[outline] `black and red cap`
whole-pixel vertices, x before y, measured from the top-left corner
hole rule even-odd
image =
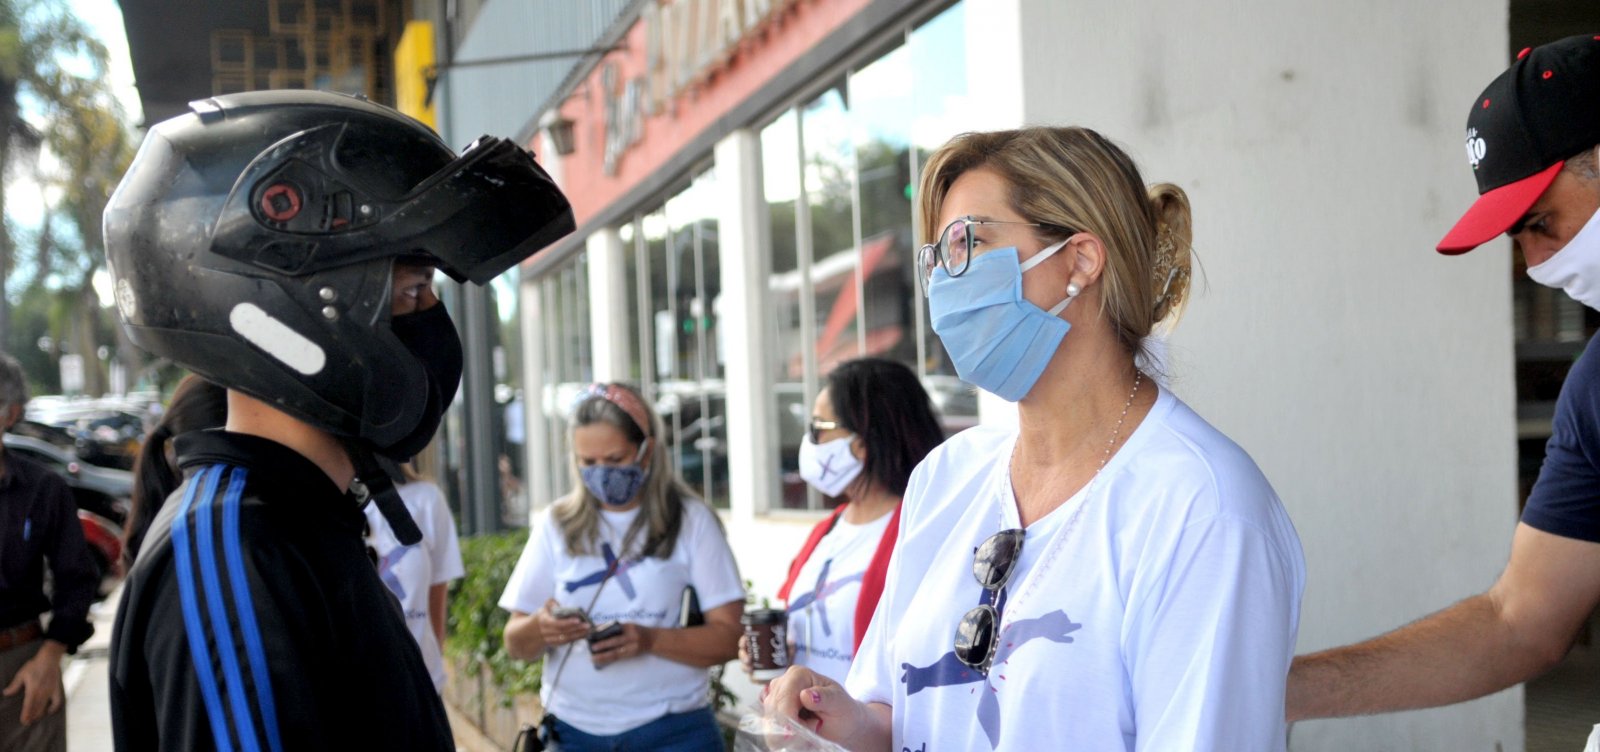
[[[1436,247],[1439,253],[1463,254],[1503,233],[1517,223],[1548,188],[1568,158],[1600,143],[1600,33],[1570,37],[1519,53],[1517,60],[1488,86],[1474,102],[1467,121],[1466,155],[1475,172],[1480,196]]]

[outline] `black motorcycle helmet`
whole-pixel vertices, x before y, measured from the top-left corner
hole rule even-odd
[[[393,333],[390,314],[392,267],[402,257],[429,262],[454,278],[482,284],[574,229],[570,204],[528,152],[505,140],[482,137],[458,157],[430,129],[407,116],[357,97],[314,91],[265,91],[222,96],[190,103],[191,112],[153,126],[103,216],[105,245],[122,323],[134,344],[228,388],[253,396],[311,425],[380,452],[413,442],[435,409],[418,395],[442,392],[447,404],[456,386],[431,384],[429,368]]]

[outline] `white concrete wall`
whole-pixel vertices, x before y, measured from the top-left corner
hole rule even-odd
[[[1016,92],[1022,107],[1002,100],[987,108],[993,120],[1093,126],[1126,146],[1150,181],[1172,181],[1187,189],[1194,204],[1197,250],[1203,269],[1189,313],[1171,341],[1173,390],[1254,455],[1286,503],[1304,543],[1309,572],[1299,644],[1302,652],[1370,637],[1487,588],[1504,563],[1516,514],[1513,368],[1508,249],[1497,243],[1462,258],[1439,257],[1431,248],[1476,193],[1459,144],[1471,99],[1504,67],[1508,44],[1506,0],[1315,1],[1311,0],[969,0],[968,18],[982,26],[969,53],[976,68],[972,91]],[[1523,749],[1521,688],[1467,704],[1432,711],[1296,725],[1290,743],[1293,750]]]
[[[608,227],[596,231],[586,238],[588,289],[588,305],[593,377],[596,382],[630,381],[629,344],[637,339],[633,321],[629,319],[625,256],[634,252],[631,245],[625,248],[616,229]]]

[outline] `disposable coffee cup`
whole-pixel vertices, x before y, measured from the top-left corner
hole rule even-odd
[[[782,675],[790,665],[790,657],[787,642],[787,613],[779,609],[755,609],[744,613],[741,622],[743,626],[746,649],[751,658],[752,668],[752,678],[758,681],[769,681]]]

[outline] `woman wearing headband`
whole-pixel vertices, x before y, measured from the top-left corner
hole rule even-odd
[[[554,720],[561,750],[698,750],[720,748],[722,743],[709,703],[709,668],[734,658],[745,592],[718,517],[673,474],[656,416],[636,391],[622,384],[594,384],[581,394],[571,420],[574,490],[538,515],[499,605],[512,612],[503,637],[509,653],[526,660],[546,659],[540,699]],[[704,611],[704,625],[681,626],[684,588],[694,586]]]
[[[1187,293],[1190,263],[1190,217],[1186,194],[1169,184],[1147,188],[1128,155],[1099,134],[1083,128],[1032,128],[958,136],[929,157],[918,197],[928,244],[920,252],[933,326],[963,379],[1018,404],[1017,426],[986,425],[960,433],[932,452],[910,478],[882,600],[844,686],[800,667],[770,685],[765,704],[852,750],[1283,750],[1284,684],[1295,640],[1305,568],[1296,533],[1268,482],[1248,455],[1140,369],[1146,338],[1158,324],[1170,324]]]
[[[829,373],[813,404],[812,416],[800,449],[799,472],[807,483],[829,497],[841,498],[844,502],[815,526],[790,565],[788,576],[778,595],[788,612],[788,635],[793,639],[793,661],[842,683],[876,608],[899,527],[900,504],[911,471],[944,437],[927,393],[914,372],[902,363],[879,358],[862,358],[841,363]],[[740,656],[748,672],[752,667],[742,640]]]

